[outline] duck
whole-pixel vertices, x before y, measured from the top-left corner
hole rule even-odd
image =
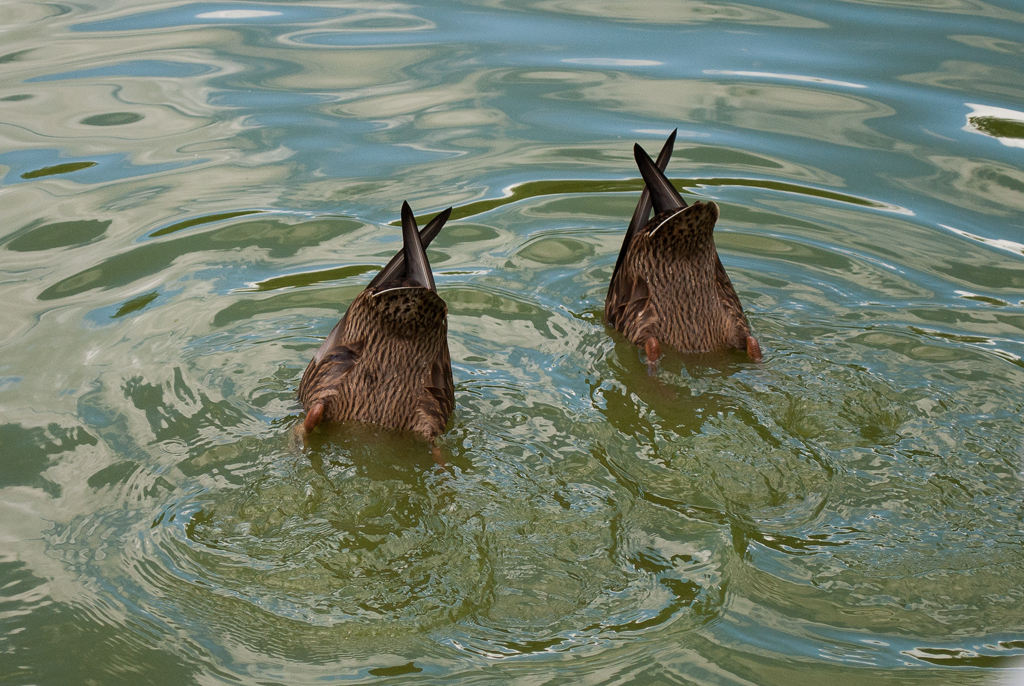
[[[438,293],[425,249],[451,216],[452,207],[440,212],[420,232],[408,202],[403,203],[401,211],[403,247],[358,295],[313,356],[305,370],[298,388],[298,398],[306,415],[295,432],[304,439],[322,422],[359,421],[418,434],[432,443],[445,428],[454,407],[454,388],[447,334],[447,305]]]
[[[644,350],[650,372],[654,374],[665,344],[682,353],[709,352],[730,349],[744,350],[751,360],[761,361],[763,356],[759,343],[752,333],[741,303],[718,254],[712,234],[719,215],[719,207],[712,201],[686,203],[664,173],[672,153],[677,131],[672,131],[655,163],[639,144],[634,144],[634,156],[645,185],[626,232],[609,285],[604,314],[606,322]]]

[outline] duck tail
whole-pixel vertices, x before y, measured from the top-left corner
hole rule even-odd
[[[626,231],[613,272],[613,279],[618,272],[624,259],[629,246],[635,233],[648,221],[652,207],[651,197],[649,188],[645,185]],[[672,154],[678,129],[674,129],[664,144],[655,163],[661,171],[665,170]]]
[[[403,249],[405,260],[405,277],[419,285],[436,291],[431,269],[423,246],[419,238],[418,228],[411,208],[407,202],[403,202],[401,214],[403,237]]]
[[[377,286],[388,281],[403,277],[406,272],[406,266],[405,249],[395,255],[381,271],[368,283],[368,288]],[[419,233],[419,240],[424,250],[438,234],[449,218],[453,208],[449,207],[438,214]]]
[[[634,144],[634,156],[641,174],[650,193],[655,212],[658,213],[688,207],[678,192],[661,170],[652,160],[639,144]]]

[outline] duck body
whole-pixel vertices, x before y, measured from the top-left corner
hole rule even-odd
[[[425,254],[423,240],[430,241],[446,220],[450,210],[442,213],[418,235],[411,211],[406,203],[403,207],[403,251],[358,295],[310,361],[299,384],[298,397],[307,413],[301,429],[308,433],[321,422],[358,421],[414,432],[430,440],[442,433],[454,407],[454,388],[447,338],[447,305],[436,292]]]
[[[739,299],[717,253],[712,233],[720,212],[715,202],[698,202],[688,207],[662,172],[671,154],[674,132],[663,149],[656,166],[639,146],[635,146],[637,161],[647,184],[627,232],[609,288],[605,308],[606,321],[633,342],[646,350],[649,364],[655,366],[663,343],[681,352],[708,352],[732,348],[743,350],[754,360],[762,359],[760,347],[753,336]],[[657,213],[648,221],[652,206]]]
[[[634,343],[644,347],[651,336],[681,352],[705,352],[728,348],[745,349],[750,330],[740,302],[718,257],[711,234],[720,210],[714,202],[698,203],[684,209],[658,214],[636,234],[617,277],[610,286],[605,311],[606,320]]]

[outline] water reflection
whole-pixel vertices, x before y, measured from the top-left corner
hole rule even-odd
[[[617,430],[628,435],[654,441],[658,425],[682,437],[700,434],[710,418],[737,410],[736,401],[710,391],[709,379],[724,378],[745,368],[740,357],[725,353],[710,355],[682,356],[669,350],[660,362],[658,375],[651,375],[637,347],[614,334],[616,341],[613,356],[609,361],[610,377],[591,381],[591,398],[597,408]],[[678,382],[694,379],[696,390]]]
[[[769,73],[767,72],[743,71],[704,70],[705,74],[775,79],[780,80],[812,83],[852,88],[866,88],[867,85],[848,82],[839,81],[806,75]]]
[[[361,225],[349,220],[334,219],[330,220],[316,220],[293,224],[271,220],[241,222],[230,226],[155,243],[145,244],[130,251],[110,258],[103,264],[78,273],[47,288],[38,296],[42,301],[72,296],[96,288],[110,288],[119,287],[161,272],[176,258],[182,255],[214,250],[233,250],[242,247],[257,247],[267,250],[270,256],[288,256],[305,247],[313,246],[353,231]],[[241,212],[223,216],[235,216],[252,212]]]
[[[21,230],[13,233],[5,245],[6,249],[21,252],[29,252],[85,244],[100,238],[111,224],[111,220],[80,220],[76,221],[61,222],[25,227]]]
[[[743,3],[717,3],[688,0],[682,3],[659,0],[636,7],[625,7],[617,3],[604,1],[592,2],[580,2],[576,0],[540,0],[529,4],[535,9],[543,11],[592,16],[610,20],[650,24],[703,24],[717,22],[798,28],[827,28],[826,24],[807,17]],[[505,3],[496,2],[500,7]]]
[[[684,122],[712,121],[718,124],[762,131],[780,132],[848,146],[890,149],[894,143],[867,124],[870,120],[894,115],[894,109],[879,101],[827,91],[760,83],[756,84],[719,83],[714,81],[661,80],[655,88],[646,80],[620,73],[616,78],[598,86],[582,87],[572,94],[573,98],[600,104],[601,109],[611,109]]]
[[[975,104],[967,103],[972,111],[967,116],[967,124],[963,130],[981,133],[998,139],[1000,143],[1009,147],[1024,147],[1024,113],[1018,111]]]
[[[792,683],[804,678],[905,683],[984,679],[1020,657],[1023,324],[1018,123],[1020,13],[981,2],[860,2],[781,8],[739,2],[623,4],[490,1],[333,7],[286,3],[230,8],[201,3],[93,8],[25,3],[6,6],[0,81],[2,187],[0,403],[3,665],[25,683],[220,681],[311,683],[418,678],[470,682]],[[426,210],[456,204],[456,218],[430,250],[449,316],[458,408],[439,445],[450,468],[439,471],[423,443],[368,427],[338,426],[299,455],[290,444],[296,382],[313,349],[397,244],[388,223],[403,198]],[[667,358],[652,378],[633,347],[609,334],[600,316],[614,258],[640,185],[629,149],[683,123],[669,175],[684,193],[722,206],[716,242],[768,356],[761,366],[725,356]],[[875,51],[880,26],[904,26],[901,39]]]

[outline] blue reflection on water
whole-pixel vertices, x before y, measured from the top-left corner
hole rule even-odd
[[[135,60],[105,66],[52,74],[26,79],[25,83],[108,77],[186,78],[213,73],[219,70],[215,66],[200,63],[159,60]]]

